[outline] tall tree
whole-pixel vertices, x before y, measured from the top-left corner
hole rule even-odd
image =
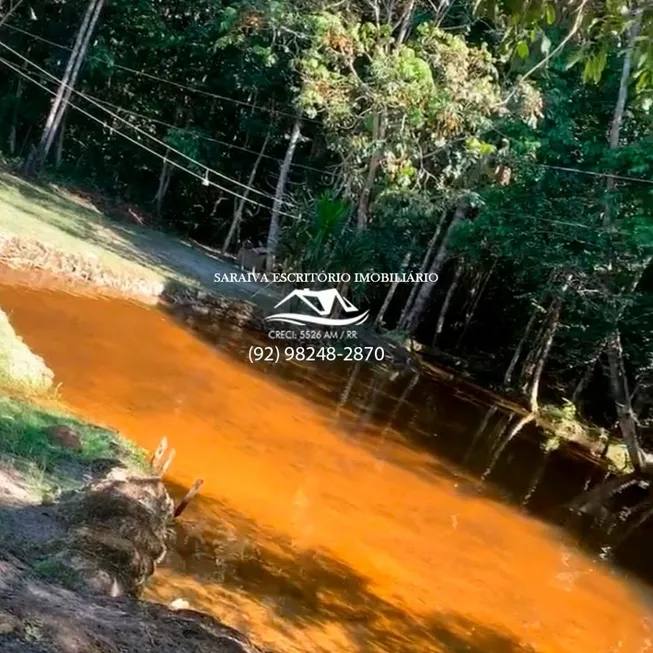
[[[54,142],[55,137],[60,126],[86,54],[90,41],[105,0],[90,0],[81,24],[61,82],[53,101],[38,145],[31,151],[24,165],[24,171],[28,174],[34,174],[38,173],[46,159]]]

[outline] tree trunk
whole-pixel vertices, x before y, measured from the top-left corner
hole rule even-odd
[[[266,270],[271,272],[274,268],[275,264],[278,245],[280,226],[280,214],[288,176],[295,151],[301,135],[301,117],[299,114],[295,119],[291,132],[287,149],[281,166],[274,197],[273,205],[268,234],[267,243]]]
[[[653,456],[643,451],[639,441],[636,422],[632,408],[626,372],[623,359],[623,354],[619,326],[620,311],[616,306],[616,298],[612,296],[609,301],[613,321],[612,330],[607,339],[607,351],[609,366],[610,383],[618,418],[619,427],[635,470],[647,473],[653,472]],[[621,130],[628,94],[628,88],[635,45],[641,31],[642,17],[643,10],[639,7],[636,11],[630,31],[621,74],[620,85],[609,136],[609,146],[611,150],[618,149]],[[610,175],[607,180],[604,219],[604,227],[609,234],[612,227],[611,196],[615,186],[615,179]],[[609,256],[611,272],[618,263],[610,246]],[[612,292],[608,282],[607,292]]]
[[[534,307],[521,339],[519,342],[504,376],[503,386],[507,388],[511,386],[512,376],[518,362],[521,357],[524,346],[528,339],[537,319],[540,305],[544,302],[549,291],[549,285],[553,280],[555,276],[555,272],[553,272],[548,279],[547,284],[538,302],[538,305]]]
[[[635,417],[631,405],[627,379],[623,359],[623,353],[619,330],[617,327],[610,335],[607,342],[610,383],[613,396],[616,405],[619,427],[630,457],[634,469],[639,472],[653,473],[653,455],[643,451],[640,445]]]
[[[409,0],[409,1],[400,24],[400,29],[397,38],[396,42],[398,46],[402,45],[408,35],[413,13],[415,8],[416,0]]]
[[[552,307],[545,334],[542,348],[538,356],[534,371],[529,394],[529,403],[531,412],[535,413],[538,409],[538,401],[539,387],[543,370],[547,360],[560,320],[560,314],[564,295],[568,288],[572,277],[571,273],[567,273],[558,294],[552,303]]]
[[[57,141],[57,145],[55,151],[55,167],[59,168],[61,164],[63,156],[65,134],[66,128],[66,116],[64,115],[61,122],[58,132]]]
[[[243,190],[242,197],[237,199],[237,203],[234,212],[233,218],[221,249],[221,254],[225,255],[228,251],[234,236],[241,222],[245,204],[250,193],[251,188],[264,155],[270,138],[270,131],[268,131],[264,140],[263,144],[255,161],[247,181],[247,188]]]
[[[462,273],[464,269],[464,264],[461,258],[456,264],[454,275],[443,301],[436,325],[435,331],[432,342],[432,346],[434,347],[443,329],[446,317],[447,316],[451,301],[456,290]]]
[[[168,161],[169,150],[167,150],[163,161],[159,181],[157,192],[153,201],[156,203],[156,208],[157,216],[161,216],[164,198],[168,190],[173,170]]]
[[[446,210],[442,212],[442,213],[432,237],[429,242],[418,273],[422,274],[427,270],[432,253],[446,220],[447,214]],[[420,286],[420,283],[415,283],[412,288],[401,315],[397,324],[399,325],[403,323],[413,303]]]
[[[382,327],[385,314],[398,287],[399,283],[398,281],[394,281],[391,285],[377,316],[375,322],[375,327],[378,329]],[[412,252],[408,252],[404,257],[401,266],[401,271],[406,270],[412,257]]]
[[[601,342],[592,356],[586,365],[583,374],[576,384],[571,396],[571,401],[576,407],[582,393],[592,378],[596,365],[605,347],[606,341],[604,338]]]
[[[64,114],[80,69],[86,54],[91,37],[105,0],[90,0],[81,25],[78,31],[75,43],[64,73],[62,80],[52,104],[39,144],[29,155],[24,166],[24,173],[29,174],[37,174],[44,163],[48,155]]]
[[[375,142],[375,150],[370,160],[368,171],[364,185],[361,191],[357,208],[357,228],[359,232],[367,228],[369,207],[372,191],[382,156],[382,141],[385,136],[385,122],[382,115],[376,112],[373,117],[373,138]]]
[[[646,407],[647,403],[650,404],[649,394],[651,382],[650,381],[650,371],[647,370],[640,376],[631,395],[631,400],[633,407],[633,411],[637,418],[641,417],[642,413]]]
[[[470,304],[465,313],[464,327],[457,343],[456,347],[460,347],[463,339],[471,323],[473,317],[479,304],[480,300],[483,295],[496,266],[498,258],[495,258],[492,263],[488,271],[485,275],[479,288],[473,290]]]
[[[413,305],[400,326],[400,329],[412,334],[418,326],[436,282],[429,280],[421,285],[416,295]],[[460,222],[466,217],[468,209],[468,205],[461,202],[457,207],[438,250],[428,271],[428,275],[434,275],[438,273],[447,257],[447,248],[451,235]]]
[[[503,383],[504,387],[508,388],[511,386],[512,376],[518,362],[521,357],[523,348],[536,322],[539,311],[539,307],[534,307],[521,339],[520,340],[513,354],[513,356],[505,373]]]
[[[628,96],[628,86],[629,86],[633,55],[636,42],[640,35],[642,22],[643,9],[637,9],[629,32],[628,43],[624,57],[617,101],[613,115],[609,136],[609,149],[617,149],[619,146],[619,142],[624,113]],[[615,181],[613,176],[608,176],[608,191],[612,190]],[[610,218],[608,211],[606,226],[609,226]]]
[[[462,324],[464,327],[468,323],[469,315],[473,311],[476,298],[486,275],[481,265],[473,265],[471,278],[469,284],[465,284],[469,287],[466,299],[462,308],[462,314],[464,317]]]
[[[10,19],[13,14],[22,4],[23,0],[17,0],[10,4],[8,9],[4,15],[0,16],[0,28]],[[2,9],[4,2],[3,0],[0,0],[0,9]]]
[[[375,179],[382,160],[382,149],[386,131],[386,124],[385,115],[375,111],[373,118],[373,139],[375,143],[375,151],[371,158],[365,182],[360,195],[357,210],[357,229],[362,232],[367,226],[370,201]],[[408,4],[402,18],[398,35],[395,44],[395,51],[400,48],[408,34],[416,0],[409,0]]]
[[[591,379],[597,363],[605,349],[607,342],[607,338],[603,338],[597,347],[593,355],[588,362],[582,377],[579,380],[572,394],[571,401],[576,405],[582,393]],[[647,257],[631,282],[629,290],[630,294],[635,293],[643,275],[653,259],[653,257]],[[623,301],[617,313],[616,322],[619,323],[625,309],[625,305]]]
[[[15,95],[15,99],[8,141],[9,151],[12,156],[16,153],[18,121],[19,115],[20,102],[22,95],[24,85],[23,78],[19,77],[17,81],[17,86]]]

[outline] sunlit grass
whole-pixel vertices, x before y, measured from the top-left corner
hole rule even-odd
[[[12,388],[28,393],[42,393],[47,391],[51,388],[53,381],[53,374],[42,359],[31,351],[14,330],[8,318],[2,310],[0,310],[0,388]]]
[[[47,410],[37,407],[27,400],[5,396],[0,398],[0,461],[17,469],[33,488],[44,491],[56,486],[63,488],[74,486],[80,482],[80,472],[95,461],[107,459],[119,460],[132,468],[141,469],[145,464],[145,453],[110,430],[83,422],[63,412]],[[80,438],[80,449],[72,449],[61,446],[49,435],[47,428],[55,425],[71,427]]]

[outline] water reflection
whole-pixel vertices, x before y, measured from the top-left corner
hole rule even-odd
[[[488,407],[473,391],[427,374],[386,366],[330,364],[251,366],[245,352],[260,336],[221,324],[177,323],[159,311],[132,304],[0,285],[0,302],[25,340],[54,369],[65,402],[90,419],[117,428],[142,445],[153,450],[164,433],[178,453],[170,475],[172,490],[182,494],[198,476],[206,482],[179,525],[178,547],[148,588],[151,597],[166,601],[181,597],[280,651],[356,652],[465,651],[493,653],[607,651],[639,651],[649,635],[642,621],[648,613],[649,590],[577,549],[570,538],[524,513],[547,516],[606,474],[596,462],[561,447],[553,450],[532,423],[508,438],[521,418],[498,406]],[[638,542],[635,534],[623,544],[624,553]]]

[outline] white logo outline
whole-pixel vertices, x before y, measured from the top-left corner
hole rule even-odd
[[[309,324],[328,326],[350,326],[362,324],[368,318],[369,310],[355,316],[342,318],[332,318],[328,317],[337,301],[346,313],[359,311],[351,302],[340,294],[337,289],[313,290],[306,288],[303,289],[295,289],[275,305],[275,309],[295,297],[298,298],[318,315],[288,312],[274,314],[265,318],[266,321],[275,322],[282,322],[302,326]],[[314,304],[310,299],[316,299],[319,305]]]

